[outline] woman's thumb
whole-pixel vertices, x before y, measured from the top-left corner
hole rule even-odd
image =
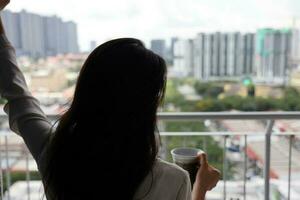
[[[197,155],[200,157],[200,164],[203,165],[208,165],[207,157],[206,153],[202,152]]]

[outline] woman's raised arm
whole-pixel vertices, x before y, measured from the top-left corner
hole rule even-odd
[[[3,110],[8,114],[10,127],[13,131],[22,136],[26,144],[39,165],[40,154],[43,150],[51,129],[51,125],[40,107],[39,101],[33,97],[29,91],[23,74],[18,67],[16,59],[15,51],[5,34],[5,30],[0,17],[0,95],[8,101]],[[9,2],[9,0],[0,0],[0,8],[1,12]]]

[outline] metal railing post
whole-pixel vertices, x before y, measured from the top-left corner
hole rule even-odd
[[[4,194],[3,185],[4,187],[3,181],[3,177],[2,162],[2,156],[1,141],[1,135],[0,138],[0,196],[2,200],[3,198]]]
[[[270,192],[270,169],[271,151],[271,139],[272,131],[274,124],[274,120],[269,120],[267,126],[267,128],[265,138],[266,139],[265,144],[265,158],[264,175],[264,198],[265,200],[269,200]]]
[[[227,161],[226,157],[227,149],[226,150],[227,146],[227,140],[228,136],[226,134],[224,137],[223,155],[223,199],[226,200],[227,193],[226,188],[227,172],[228,168],[227,170]]]
[[[31,180],[30,176],[29,161],[29,153],[27,149],[25,150],[26,158],[26,175],[27,191],[27,196],[28,194],[27,199],[29,200],[31,199],[31,195],[30,184],[30,178]]]
[[[6,163],[6,183],[7,187],[6,190],[7,196],[7,200],[8,200],[12,199],[10,198],[10,194],[11,178],[10,169],[9,156],[8,141],[8,137],[9,136],[5,135],[5,155],[6,159],[5,157]]]
[[[243,193],[244,200],[246,200],[246,190],[247,174],[247,158],[248,160],[247,155],[247,135],[245,135],[244,138],[245,142],[244,140],[244,172],[243,176],[244,174],[243,187],[243,191],[244,195]]]
[[[289,160],[288,175],[288,200],[290,200],[290,195],[291,179],[291,173],[292,157],[292,142],[294,137],[295,136],[291,135],[289,137]]]

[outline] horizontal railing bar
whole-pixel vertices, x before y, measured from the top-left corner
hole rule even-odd
[[[235,135],[243,136],[247,135],[248,136],[262,136],[266,134],[265,132],[160,132],[160,135],[163,136],[237,136]],[[272,135],[281,136],[300,135],[300,132],[285,132],[281,133],[275,133]]]
[[[162,112],[158,113],[158,118],[162,120],[191,120],[212,119],[219,119],[244,120],[246,119],[251,120],[260,120],[258,119],[264,120],[262,119],[268,120],[275,119],[273,120],[280,119],[299,119],[300,121],[300,112],[293,112],[277,111],[267,112],[269,111],[259,112],[231,112],[225,111],[227,112]],[[47,116],[51,119],[57,119],[62,115],[56,114],[47,114]],[[3,114],[0,114],[0,119],[3,118],[7,118],[7,115]]]
[[[300,121],[300,112],[179,112],[175,113],[159,113],[158,116],[160,120],[199,120],[204,119],[202,120],[208,119],[239,120],[266,120],[291,119],[299,119]]]
[[[262,131],[258,132],[246,132],[248,131],[242,132],[234,132],[230,131],[226,132],[227,131],[221,132],[184,132],[186,131],[179,132],[163,132],[165,131],[159,133],[162,136],[226,136],[224,135],[231,136],[246,136],[244,135],[251,136],[262,136],[266,134],[266,133]],[[299,135],[300,137],[300,132],[275,132],[271,134],[277,136],[284,136]],[[5,136],[11,137],[15,137],[15,135],[8,131],[6,132],[1,132],[0,130],[0,137]],[[21,146],[17,144],[13,145],[17,148],[19,148],[23,149],[23,146]]]
[[[160,135],[163,136],[231,136],[242,135],[240,136],[246,135],[250,135],[257,136],[266,134],[263,132],[160,132]],[[300,136],[300,133],[299,134]]]
[[[300,121],[300,112],[178,112],[166,113],[168,112],[160,113],[162,112],[158,113],[158,118],[161,120],[196,120],[215,119],[219,119],[244,120],[246,119],[251,120],[257,120],[261,119],[267,120],[274,119],[299,119]],[[49,118],[54,119],[58,119],[60,115],[48,115]]]

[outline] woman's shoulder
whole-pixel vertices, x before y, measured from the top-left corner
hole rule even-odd
[[[159,158],[158,158],[154,167],[154,172],[161,174],[165,176],[169,176],[173,178],[172,179],[176,178],[185,179],[188,177],[188,172],[180,167],[173,163],[168,162],[163,160]]]
[[[161,183],[159,184],[167,184],[170,186],[176,187],[180,186],[185,183],[189,182],[189,176],[188,172],[175,164],[171,163],[168,162],[161,159],[157,159],[155,166],[154,164],[153,172],[153,176],[156,180],[156,181]]]
[[[189,179],[188,172],[184,170],[176,165],[172,163],[167,162],[161,159],[157,159],[154,166],[152,171],[148,175],[140,186],[135,196],[135,199],[152,200],[152,199],[161,200],[171,200],[176,199],[179,191],[182,185],[189,184]]]

